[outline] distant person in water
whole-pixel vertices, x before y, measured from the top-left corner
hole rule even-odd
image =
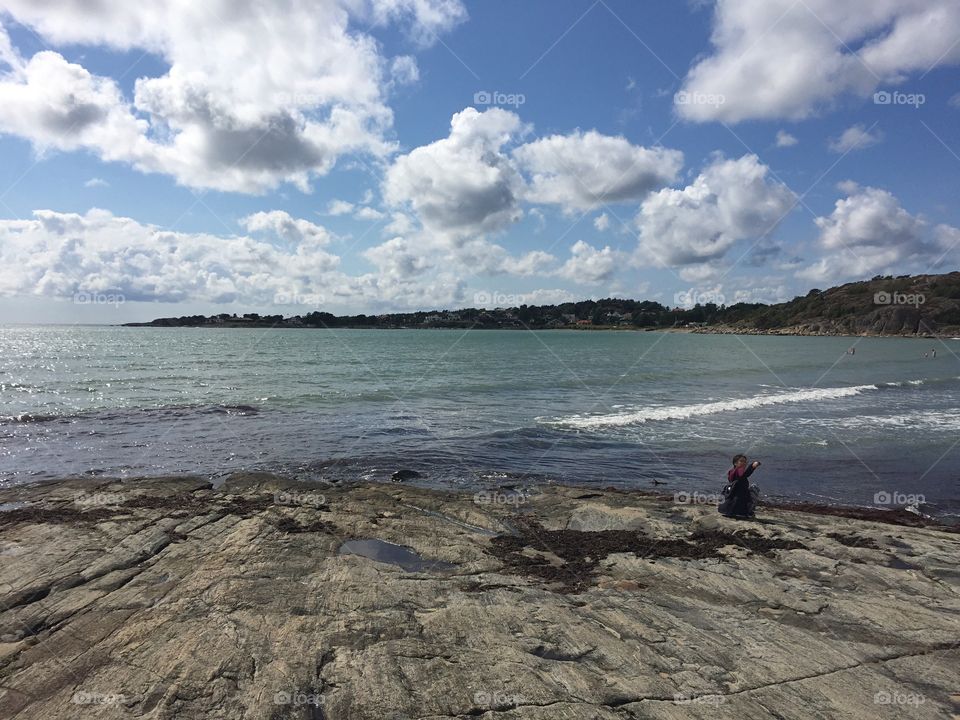
[[[720,513],[728,517],[753,517],[756,504],[756,488],[752,488],[748,479],[761,464],[759,460],[749,464],[746,456],[742,454],[736,454],[732,460],[733,467],[727,473],[728,484],[724,489],[724,497],[718,508]]]

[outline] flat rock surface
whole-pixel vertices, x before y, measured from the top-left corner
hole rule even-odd
[[[128,482],[82,479],[0,491],[0,520],[0,718],[323,718],[330,720],[461,718],[570,720],[646,718],[945,718],[960,711],[960,533],[777,509],[762,509],[758,522],[728,521],[708,505],[685,505],[638,493],[551,486],[534,493],[453,493],[394,484],[327,487],[294,484],[268,475],[239,475],[217,488],[192,478]]]

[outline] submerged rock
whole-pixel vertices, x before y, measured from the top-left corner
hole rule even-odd
[[[421,473],[417,471],[408,469],[401,469],[394,472],[391,477],[392,481],[399,482],[415,479],[423,477]]]

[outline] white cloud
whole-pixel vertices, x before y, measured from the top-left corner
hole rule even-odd
[[[817,218],[816,223],[820,230],[820,243],[826,250],[835,250],[852,247],[875,247],[896,246],[908,251],[919,248],[926,223],[921,219],[909,214],[891,193],[881,189],[867,187],[858,190],[852,195],[836,202],[834,211],[830,216]]]
[[[882,134],[880,131],[872,132],[862,124],[856,124],[846,129],[838,138],[834,138],[829,141],[829,148],[832,152],[840,154],[862,149],[878,143],[882,140]]]
[[[692,183],[683,189],[663,189],[651,195],[642,204],[636,220],[640,233],[640,259],[660,266],[694,265],[722,258],[737,241],[757,238],[771,233],[795,202],[794,195],[786,186],[768,177],[768,168],[754,155],[745,155],[735,160],[718,158],[708,165]]]
[[[943,259],[944,253],[956,251],[948,240],[959,230],[942,224],[931,233],[927,222],[921,217],[910,214],[889,191],[871,187],[860,187],[848,184],[847,188],[853,192],[848,197],[837,200],[832,214],[815,220],[820,232],[817,249],[823,254],[818,261],[796,272],[798,278],[818,283],[870,277],[879,274],[905,274],[911,272],[931,272],[935,263]]]
[[[343,153],[365,153],[382,158],[395,148],[385,137],[393,121],[385,96],[392,82],[415,80],[416,64],[405,56],[389,62],[372,36],[356,29],[353,20],[382,25],[391,21],[405,26],[413,37],[426,42],[466,17],[460,0],[295,0],[282,4],[238,4],[223,0],[198,3],[170,0],[146,3],[4,0],[4,10],[54,45],[78,45],[157,54],[170,66],[165,75],[137,78],[132,100],[124,97],[113,79],[100,77],[48,50],[35,54],[22,69],[3,35],[0,56],[12,69],[0,77],[0,130],[29,139],[39,149],[89,149],[105,160],[128,163],[144,171],[171,174],[180,184],[259,194],[287,181],[307,191],[311,178],[327,173]]]
[[[321,297],[324,308],[392,308],[435,307],[463,301],[464,279],[450,269],[419,273],[436,262],[397,239],[367,253],[378,272],[352,276],[339,270],[340,259],[323,249],[333,238],[320,226],[279,211],[256,213],[240,221],[253,234],[263,234],[263,239],[170,231],[94,208],[83,215],[38,209],[31,220],[0,220],[0,297],[25,296],[70,299],[81,293],[105,293],[121,295],[128,301],[165,302],[241,303],[253,307],[286,306],[276,298]],[[285,307],[285,313],[300,312],[297,308]]]
[[[548,252],[536,250],[538,251],[531,251],[517,258],[509,257],[502,260],[501,267],[502,271],[508,274],[523,276],[539,275],[548,273],[550,266],[556,263],[556,258]]]
[[[513,154],[520,167],[532,177],[524,198],[532,202],[557,204],[568,210],[585,210],[609,203],[640,200],[652,190],[674,182],[682,166],[683,156],[680,151],[657,147],[649,148],[634,145],[621,136],[607,136],[592,130],[585,133],[578,131],[568,135],[555,135],[533,141],[516,149]]]
[[[350,202],[340,199],[334,199],[329,202],[326,210],[326,214],[332,216],[340,216],[349,214],[353,211],[355,206]]]
[[[416,226],[414,221],[407,214],[396,212],[391,215],[391,220],[383,229],[384,235],[406,235],[412,232]]]
[[[608,229],[610,224],[610,220],[609,216],[605,213],[604,213],[594,218],[593,224],[598,231],[603,232]]]
[[[382,274],[398,280],[405,280],[418,276],[435,266],[428,256],[415,252],[404,238],[397,237],[363,252],[363,256],[379,268]]]
[[[19,54],[13,46],[4,27],[0,24],[0,65],[4,64],[16,70],[22,67],[22,59]]]
[[[419,80],[419,70],[415,58],[408,56],[400,56],[393,59],[391,66],[391,77],[394,83],[402,85],[409,85],[415,83]]]
[[[778,130],[776,137],[776,147],[791,147],[797,144],[798,142],[797,138],[791,134],[783,130]]]
[[[517,200],[521,179],[501,148],[523,128],[517,115],[499,108],[489,109],[482,113],[473,108],[467,108],[453,116],[448,137],[420,147],[396,159],[387,171],[384,183],[384,198],[393,207],[411,207],[427,230],[454,238],[462,238],[500,229],[519,219],[521,215]]]
[[[595,284],[609,280],[622,263],[621,253],[614,251],[608,245],[599,250],[582,240],[576,242],[571,248],[571,256],[555,274],[581,284]]]
[[[82,148],[99,148],[104,159],[115,160],[131,158],[146,159],[149,155],[149,145],[143,138],[148,123],[133,116],[132,110],[124,101],[119,88],[113,80],[94,76],[79,65],[69,63],[57,53],[44,51],[36,54],[22,67],[0,76],[0,131],[30,138],[39,151],[51,149],[72,150]]]
[[[723,103],[691,102],[676,105],[677,112],[687,120],[736,122],[747,119],[803,118],[833,103],[842,94],[866,97],[882,83],[900,83],[912,72],[960,62],[960,46],[955,42],[960,33],[960,5],[954,0],[805,0],[720,0],[716,5],[712,38],[713,52],[693,65],[684,81],[683,90],[689,96],[723,96]],[[849,48],[860,48],[856,55]]]
[[[294,218],[284,211],[275,210],[267,212],[258,212],[240,219],[240,223],[248,232],[255,233],[259,232],[273,235],[291,245],[298,246],[304,245],[314,247],[328,244],[332,238],[325,228],[303,219]]]
[[[366,221],[378,221],[386,217],[384,213],[372,207],[365,206],[357,209],[353,216],[356,219]]]
[[[93,177],[84,182],[84,187],[90,188],[99,187],[109,187],[109,183],[105,180],[97,177]]]
[[[241,300],[267,302],[278,292],[322,293],[340,259],[317,248],[318,242],[305,242],[284,251],[273,244],[244,237],[220,237],[202,233],[174,233],[93,208],[84,215],[43,210],[35,211],[33,220],[0,220],[0,295],[22,295],[72,297],[77,293],[110,292],[121,294],[129,301],[169,301],[200,300],[219,303]],[[250,217],[250,226],[276,226],[280,214],[263,213]],[[315,241],[323,231],[315,226],[303,229]]]

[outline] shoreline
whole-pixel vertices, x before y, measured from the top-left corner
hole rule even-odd
[[[955,340],[954,336],[915,333],[909,334],[899,334],[823,332],[810,332],[803,329],[786,328],[763,330],[750,328],[716,327],[709,326],[700,328],[663,327],[599,326],[527,327],[454,326],[450,327],[407,327],[403,326],[387,327],[356,326],[314,327],[281,326],[265,324],[180,325],[174,326],[158,325],[146,322],[101,325],[104,327],[131,328],[174,329],[183,328],[213,330],[351,330],[373,330],[396,331],[422,330],[429,331],[513,331],[546,332],[565,331],[588,332],[621,332],[717,335],[798,337],[891,338],[937,340]]]
[[[438,717],[609,719],[754,716],[808,712],[856,718],[898,717],[903,708],[883,698],[912,697],[911,714],[928,719],[955,712],[960,671],[956,614],[960,612],[960,535],[930,526],[917,527],[778,507],[759,507],[757,521],[729,521],[707,505],[676,504],[652,492],[551,485],[528,497],[504,488],[488,496],[397,483],[320,486],[262,474],[237,473],[216,488],[203,478],[65,479],[0,490],[0,501],[32,503],[0,514],[0,714],[21,717],[323,717],[327,720]]]

